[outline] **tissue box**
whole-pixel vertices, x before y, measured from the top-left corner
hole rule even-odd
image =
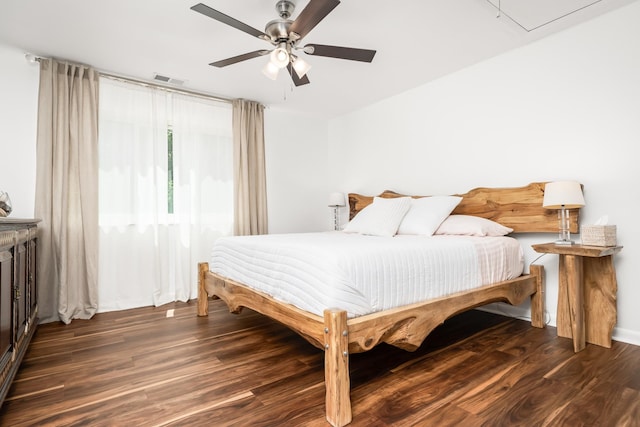
[[[617,243],[616,238],[616,225],[589,225],[581,227],[581,236],[583,245],[598,246],[616,246]]]

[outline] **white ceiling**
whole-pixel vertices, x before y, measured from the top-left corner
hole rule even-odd
[[[100,71],[149,81],[157,73],[184,81],[184,89],[230,98],[245,98],[259,101],[273,108],[329,117],[345,113],[415,87],[483,60],[579,23],[636,0],[365,0],[344,0],[304,38],[304,42],[378,50],[371,64],[302,54],[313,67],[308,74],[311,84],[295,88],[286,72],[281,72],[277,81],[268,80],[260,71],[267,57],[256,58],[220,69],[209,66],[210,62],[271,46],[267,43],[191,10],[191,6],[201,1],[207,5],[262,31],[267,22],[277,17],[274,0],[2,0],[0,4],[0,42],[39,56],[60,58],[91,65]],[[310,0],[298,0],[293,20]],[[497,17],[498,5],[503,12]]]

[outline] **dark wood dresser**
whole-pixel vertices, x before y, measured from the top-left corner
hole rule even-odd
[[[37,226],[38,220],[32,219],[0,218],[0,407],[5,398],[18,369],[37,326],[37,287],[36,248],[38,231]]]

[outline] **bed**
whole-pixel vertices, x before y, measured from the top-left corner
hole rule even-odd
[[[255,285],[267,281],[264,277],[249,270],[248,275],[227,274],[225,269],[213,273],[208,262],[199,263],[198,316],[208,316],[208,298],[221,298],[234,314],[246,307],[283,323],[325,353],[326,419],[332,426],[342,426],[351,422],[349,354],[368,351],[382,342],[410,351],[417,349],[433,329],[455,314],[493,302],[502,301],[517,306],[530,297],[532,326],[543,328],[543,267],[531,264],[528,272],[512,277],[514,267],[507,267],[507,276],[492,276],[494,281],[455,288],[457,275],[449,273],[451,285],[443,294],[414,296],[410,299],[399,299],[389,305],[378,303],[379,295],[358,290],[358,296],[366,295],[354,302],[339,291],[330,296],[298,294],[291,298],[274,293],[274,284],[261,287]],[[461,199],[450,215],[466,215],[489,219],[513,230],[513,233],[556,232],[558,225],[556,212],[541,208],[545,183],[532,183],[524,187],[510,188],[478,188],[457,196]],[[402,194],[386,191],[375,197],[349,193],[350,220],[376,200],[403,198]],[[352,249],[349,234],[336,232],[314,235],[313,248],[324,246],[337,237],[343,250],[334,259],[342,259],[345,253],[361,251]],[[445,236],[435,236],[428,241],[443,240],[462,240],[467,252],[477,245],[478,238],[449,239]],[[330,264],[321,264],[308,280],[332,281],[332,271],[327,275],[320,274]],[[281,257],[269,258],[270,254],[261,244],[252,249],[263,252],[267,261],[257,269],[269,269],[269,263],[281,263]],[[286,247],[292,237],[273,236],[252,241],[274,240],[266,243]],[[240,264],[243,254],[239,252],[230,258],[211,262],[223,265]],[[408,247],[418,240],[408,236],[395,236],[393,241]],[[405,281],[403,274],[390,274],[385,266],[385,280]],[[311,262],[318,255],[311,250],[306,258],[295,262]],[[305,244],[294,240],[291,252],[306,252],[296,245]],[[573,214],[571,228],[577,231],[577,214]],[[362,275],[362,268],[354,268],[358,275]],[[367,257],[362,263],[366,265],[371,260]],[[403,256],[400,265],[408,263]],[[236,281],[227,276],[243,278]],[[367,284],[372,278],[365,275]],[[229,240],[233,242],[251,237]]]

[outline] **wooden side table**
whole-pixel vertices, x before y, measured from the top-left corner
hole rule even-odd
[[[578,245],[557,245],[553,243],[531,245],[537,253],[559,254],[559,289],[557,315],[557,335],[563,337],[572,338],[575,352],[581,351],[587,342],[607,348],[611,347],[612,331],[617,319],[617,306],[616,302],[617,284],[613,255],[621,251],[622,246],[604,247]]]

